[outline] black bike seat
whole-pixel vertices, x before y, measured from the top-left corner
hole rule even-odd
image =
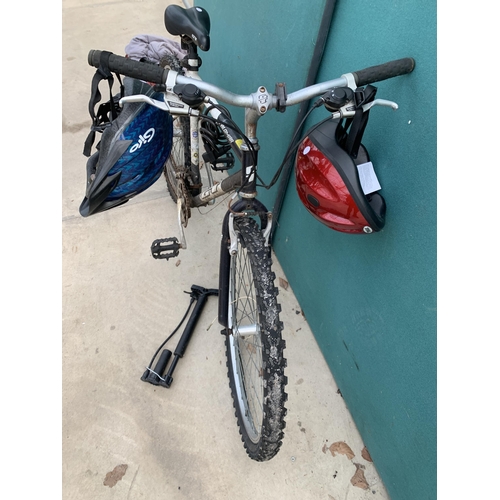
[[[165,11],[164,19],[166,28],[169,33],[175,36],[179,36],[187,38],[198,46],[201,50],[208,51],[210,47],[210,39],[209,35],[210,29],[210,20],[208,12],[204,9],[198,6],[186,9],[176,5],[169,5]]]

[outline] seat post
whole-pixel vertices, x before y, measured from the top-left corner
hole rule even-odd
[[[181,41],[181,48],[189,53],[187,55],[181,62],[181,65],[190,71],[198,71],[202,64],[202,60],[198,54],[198,49],[191,39],[182,36]]]

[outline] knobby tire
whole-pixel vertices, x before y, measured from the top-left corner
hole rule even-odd
[[[238,248],[236,254],[231,256],[230,269],[228,310],[229,314],[229,329],[226,339],[226,348],[229,382],[241,437],[248,456],[257,461],[265,461],[274,457],[280,449],[284,433],[286,409],[284,405],[287,399],[285,388],[287,381],[284,371],[286,363],[283,353],[285,342],[282,338],[283,325],[279,319],[280,306],[277,301],[278,290],[274,285],[275,274],[271,271],[271,259],[269,249],[255,220],[245,217],[234,219],[234,226],[238,239]]]

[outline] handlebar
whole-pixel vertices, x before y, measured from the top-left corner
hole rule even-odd
[[[110,52],[97,50],[91,50],[88,55],[88,64],[99,69],[102,57],[108,57],[108,66],[111,71],[129,77],[146,81],[157,84],[165,84],[170,70],[161,67],[151,63],[138,61],[114,54]],[[357,86],[362,86],[406,74],[411,73],[415,66],[414,58],[404,58],[352,72],[352,76]],[[246,96],[234,94],[202,80],[194,80],[179,74],[176,79],[176,83],[193,83],[207,94],[226,103],[241,107],[253,108],[254,100],[251,95]],[[347,74],[339,78],[301,89],[288,95],[286,105],[290,106],[317,96],[334,87],[346,86],[348,83]]]
[[[143,62],[131,59],[108,52],[99,50],[90,50],[88,57],[88,65],[99,68],[102,55],[108,58],[108,66],[111,71],[122,75],[156,84],[165,84],[170,70],[147,62]],[[208,95],[212,96],[226,103],[241,107],[252,107],[253,100],[251,96],[238,95],[201,80],[196,80],[177,74],[176,83],[181,84],[193,83]]]
[[[412,72],[415,66],[415,62],[413,58],[404,58],[397,60],[391,61],[383,64],[374,66],[361,70],[353,72],[355,81],[358,86],[363,86],[398,76],[410,73]]]
[[[169,70],[150,63],[138,61],[114,54],[110,52],[95,50],[90,50],[88,57],[88,61],[89,65],[99,68],[102,56],[109,56],[108,62],[108,66],[111,71],[133,78],[146,81],[157,84],[161,84],[165,83]]]

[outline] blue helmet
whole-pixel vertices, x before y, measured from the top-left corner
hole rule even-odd
[[[89,158],[87,164],[87,189],[79,210],[84,217],[101,212],[122,204],[151,186],[160,176],[171,151],[173,132],[172,118],[170,114],[146,103],[125,103],[117,118],[104,129],[101,140],[97,147],[98,151]],[[156,94],[150,85],[138,80],[124,78],[125,95],[144,94],[157,99],[162,99],[162,94]]]

